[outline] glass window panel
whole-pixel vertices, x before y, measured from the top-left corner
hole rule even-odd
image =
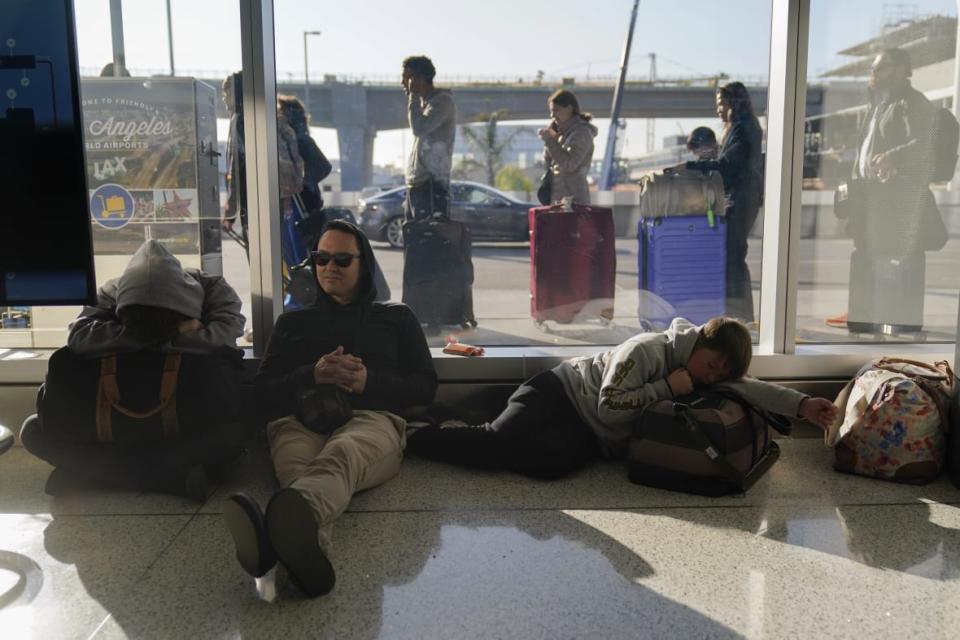
[[[953,2],[931,0],[909,3],[878,3],[861,0],[839,3],[815,0],[811,4],[807,75],[808,91],[804,143],[797,332],[797,343],[950,342],[955,339],[957,312],[957,199],[950,187],[957,140],[949,136],[956,91],[957,4]]]
[[[563,0],[545,12],[539,4],[492,0],[483,11],[419,0],[397,6],[378,2],[316,4],[297,0],[275,1],[277,91],[302,99],[312,122],[310,132],[334,165],[334,173],[322,183],[325,204],[348,208],[371,239],[395,301],[411,298],[404,288],[403,222],[407,163],[417,144],[407,119],[407,100],[401,87],[401,62],[409,55],[426,51],[437,68],[436,87],[451,90],[458,113],[450,161],[450,218],[469,224],[473,238],[473,306],[479,326],[469,330],[444,320],[429,339],[438,346],[451,336],[481,345],[615,344],[648,327],[663,327],[678,314],[700,321],[729,312],[749,321],[759,315],[761,236],[761,195],[770,27],[770,1],[756,0],[727,4],[699,0],[681,3],[658,0],[640,3],[621,117],[627,127],[619,130],[613,185],[598,186],[610,128],[613,93],[630,15],[630,6],[583,12],[582,4]],[[575,93],[584,112],[595,113],[592,161],[585,162],[590,204],[613,210],[612,264],[596,265],[597,239],[573,228],[566,236],[582,238],[566,247],[552,243],[545,252],[561,257],[567,272],[544,287],[557,298],[533,306],[547,310],[546,323],[533,323],[528,215],[544,172],[544,143],[537,132],[551,121],[546,98],[564,86]],[[695,220],[698,233],[730,233],[709,255],[683,237],[656,256],[665,271],[655,283],[641,283],[644,261],[639,252],[640,178],[695,157],[685,149],[685,139],[698,125],[710,128],[723,146],[725,128],[716,111],[716,87],[735,81],[744,82],[758,118],[736,129],[735,139],[749,128],[750,154],[734,157],[737,147],[729,149],[726,193],[733,198],[729,217],[723,197],[700,195],[701,210],[681,224],[672,205],[660,203],[652,212],[685,229]],[[458,289],[448,269],[441,265],[435,270],[446,278],[449,292]],[[557,34],[568,33],[573,15],[577,22],[576,37],[558,40]],[[481,183],[489,196],[466,183]],[[605,278],[614,284],[611,291],[600,285]],[[560,294],[580,291],[571,301]]]
[[[170,25],[167,21],[167,2],[122,2],[122,24],[113,24],[108,0],[83,0],[75,5],[87,167],[97,286],[121,275],[131,255],[147,239],[159,240],[186,268],[198,268],[210,274],[223,275],[240,296],[250,329],[250,269],[243,249],[222,232],[221,217],[227,198],[225,179],[227,172],[226,143],[230,128],[222,88],[224,77],[241,66],[239,7],[233,0],[214,0],[197,4],[178,0],[170,1]],[[80,312],[80,307],[42,307],[1,309],[0,347],[56,348],[66,342],[67,325]],[[113,36],[122,32],[125,68],[114,68]]]

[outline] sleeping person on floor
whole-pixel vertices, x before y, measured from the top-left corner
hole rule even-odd
[[[169,493],[204,500],[209,492],[208,480],[227,474],[241,450],[243,431],[234,404],[240,396],[239,375],[227,375],[239,368],[242,355],[235,347],[245,325],[240,298],[223,277],[186,267],[157,240],[148,240],[137,249],[120,277],[108,281],[99,288],[96,305],[86,306],[70,326],[66,346],[51,357],[46,381],[38,396],[38,414],[27,418],[20,435],[25,449],[55,467],[45,489],[54,496],[80,486],[108,486],[137,491]],[[172,407],[173,432],[153,438],[149,422],[159,409],[145,413],[120,415],[115,407],[101,414],[100,393],[105,383],[103,360],[112,360],[118,405],[163,395],[160,369],[168,356],[175,356],[174,392],[162,406]],[[157,354],[157,370],[144,371],[143,354]]]
[[[574,472],[599,457],[625,459],[632,426],[648,404],[689,394],[696,388],[721,383],[766,411],[806,420],[825,429],[835,417],[837,409],[828,399],[814,398],[785,387],[747,377],[752,353],[751,335],[745,325],[731,318],[717,317],[700,326],[678,317],[665,332],[642,333],[610,350],[591,356],[573,358],[524,382],[510,397],[505,408],[493,422],[471,425],[454,419],[420,428],[408,436],[408,451],[416,456],[479,468],[508,470],[536,478],[556,479]]]

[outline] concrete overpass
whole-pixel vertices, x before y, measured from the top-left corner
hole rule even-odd
[[[407,128],[406,99],[398,80],[395,85],[329,81],[310,84],[309,112],[314,126],[336,129],[338,134],[343,190],[358,190],[372,182],[373,144],[378,131]],[[510,120],[548,120],[546,100],[557,86],[520,83],[470,83],[451,86],[457,107],[459,123],[476,122],[493,111],[506,109]],[[711,86],[666,86],[636,82],[627,84],[621,111],[623,118],[715,118],[715,88]],[[807,115],[817,115],[864,103],[863,87],[844,85],[829,88],[814,85],[808,88]],[[582,108],[600,118],[610,118],[613,84],[577,84],[568,87],[576,92]],[[767,86],[755,86],[749,88],[757,113],[766,112]],[[305,101],[306,90],[303,82],[291,83],[278,82],[277,92],[295,95]],[[219,116],[226,117],[222,102],[218,100]],[[220,86],[222,79],[205,79],[215,86]]]

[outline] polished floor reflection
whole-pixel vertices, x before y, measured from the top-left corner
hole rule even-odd
[[[830,454],[818,440],[783,440],[781,462],[746,496],[714,499],[668,493],[630,485],[620,465],[600,464],[562,483],[531,482],[510,474],[475,473],[410,459],[396,480],[356,498],[333,536],[338,583],[331,596],[315,600],[303,598],[280,568],[255,583],[233,561],[231,544],[219,514],[223,497],[240,486],[262,499],[274,488],[265,451],[249,453],[238,473],[203,506],[168,497],[89,490],[52,499],[42,492],[49,467],[16,448],[0,459],[0,623],[3,638],[223,637],[436,638],[780,638],[785,637],[956,638],[960,630],[960,493],[945,480],[926,487],[901,486],[840,475],[830,470]]]

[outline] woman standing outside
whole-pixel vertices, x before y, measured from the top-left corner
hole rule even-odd
[[[309,129],[309,119],[303,103],[296,96],[278,95],[278,111],[296,134],[297,149],[304,164],[302,189],[299,194],[305,209],[304,216],[320,214],[323,208],[323,202],[319,183],[331,173],[333,167],[311,136]]]
[[[750,273],[746,261],[748,247],[747,237],[756,219],[761,203],[763,184],[762,130],[753,109],[748,91],[741,82],[731,82],[719,88],[716,94],[716,111],[724,124],[719,155],[715,160],[690,161],[685,164],[688,169],[717,170],[721,174],[727,199],[726,215],[727,225],[726,248],[726,314],[748,323],[754,321],[754,314]]]
[[[593,115],[581,112],[577,97],[570,90],[562,89],[553,93],[548,100],[548,105],[552,122],[547,128],[539,130],[538,134],[545,144],[544,162],[550,175],[551,185],[550,202],[555,203],[569,196],[575,203],[590,205],[590,199],[587,178],[592,162],[594,147],[594,138],[597,134],[597,128],[590,122]]]

